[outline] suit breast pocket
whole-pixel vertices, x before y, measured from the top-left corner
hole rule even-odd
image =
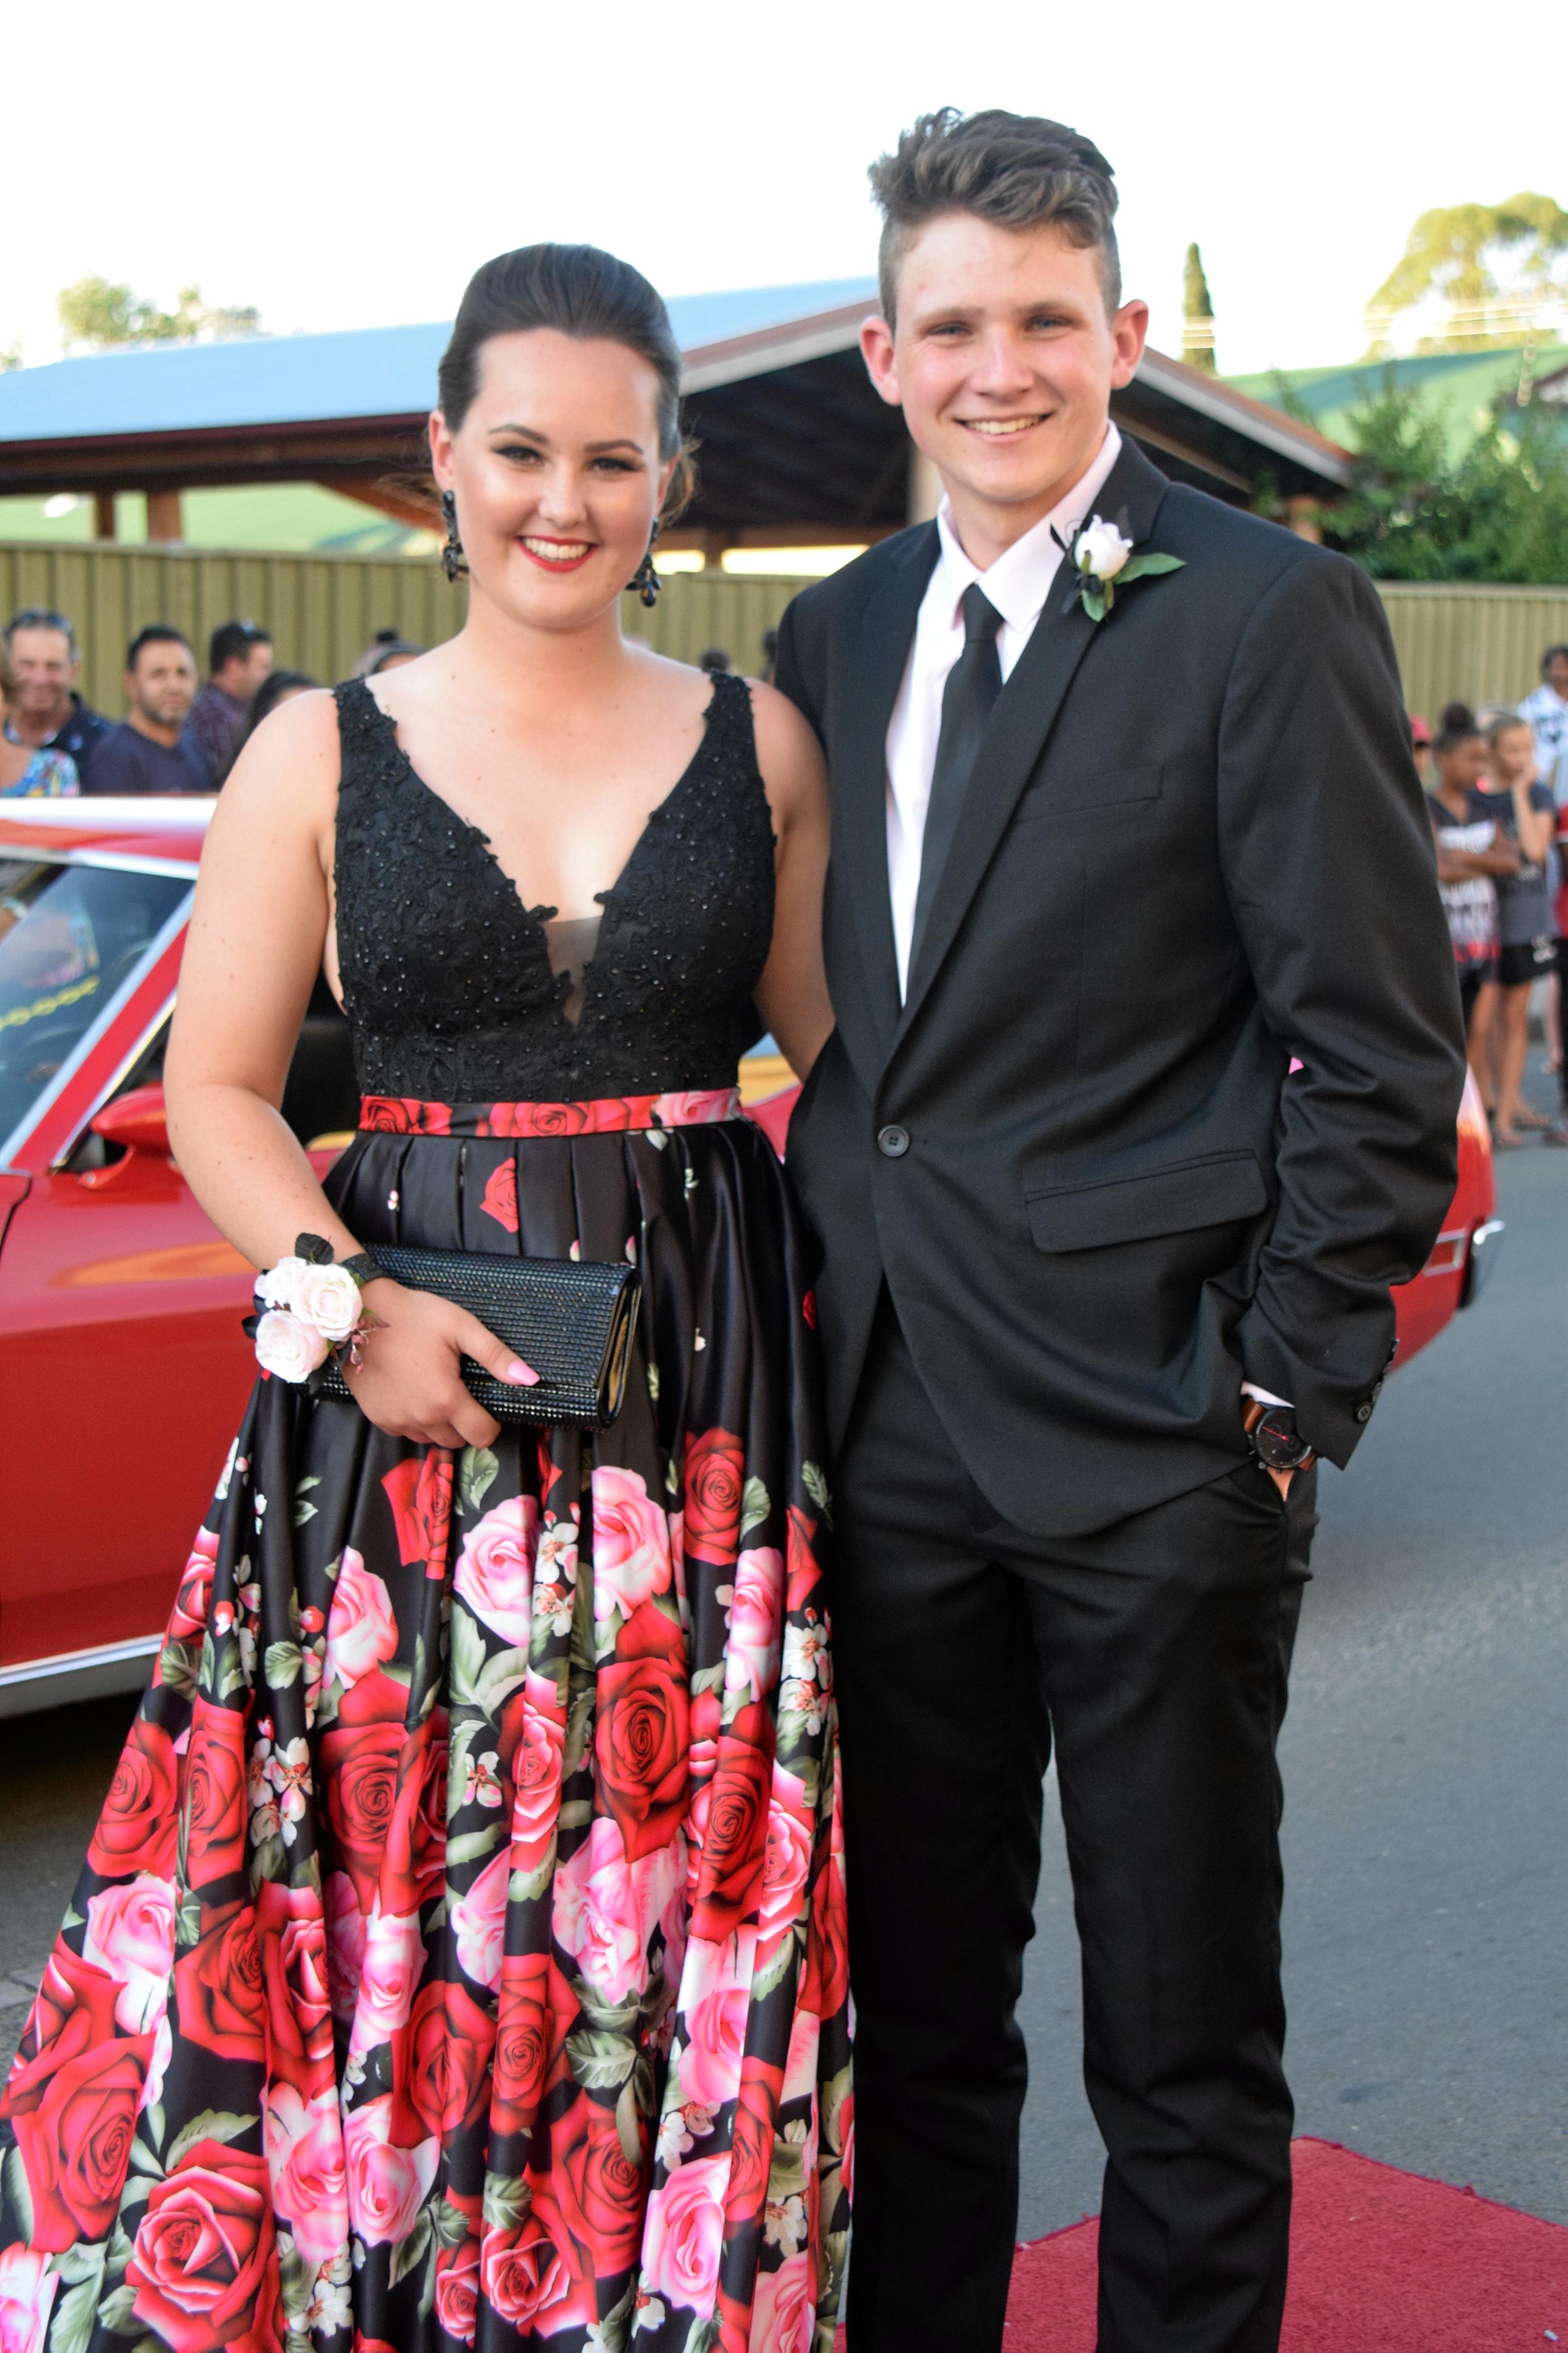
[[[1160,765],[1084,772],[1060,766],[1030,786],[1017,804],[1015,823],[1027,823],[1074,811],[1093,810],[1156,801],[1162,797],[1163,770]]]

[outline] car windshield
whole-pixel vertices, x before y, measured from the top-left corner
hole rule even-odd
[[[189,882],[174,877],[33,860],[0,860],[0,1145],[22,1124],[60,1067],[96,1022],[187,891]]]

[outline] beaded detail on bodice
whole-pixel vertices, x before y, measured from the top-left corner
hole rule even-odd
[[[526,907],[480,829],[459,818],[413,770],[390,719],[363,681],[336,689],[342,753],[335,858],[338,966],[363,1092],[443,1101],[569,1101],[640,1092],[728,1087],[761,1026],[752,1000],[771,944],[774,895],[773,832],[756,756],[746,681],[728,673],[716,678],[700,744],[679,780],[651,813],[617,881],[601,894],[598,934],[586,967],[552,969],[548,907]]]

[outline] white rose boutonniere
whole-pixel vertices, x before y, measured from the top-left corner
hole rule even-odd
[[[317,1329],[284,1309],[270,1309],[261,1315],[256,1332],[256,1357],[264,1371],[294,1384],[304,1381],[327,1357],[331,1344]]]
[[[1184,559],[1152,550],[1139,554],[1132,541],[1114,524],[1096,515],[1078,532],[1069,552],[1078,575],[1076,591],[1089,617],[1096,623],[1102,621],[1121,593],[1140,577],[1153,576],[1184,567]]]

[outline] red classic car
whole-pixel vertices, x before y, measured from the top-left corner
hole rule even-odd
[[[239,1322],[250,1304],[250,1269],[206,1219],[170,1156],[163,1117],[162,1060],[210,801],[86,800],[0,809],[0,1415],[5,1465],[0,1529],[0,1716],[143,1683],[192,1535],[205,1512],[255,1369]],[[1446,1229],[1422,1274],[1398,1294],[1401,1361],[1424,1345],[1473,1293],[1497,1229],[1489,1131],[1472,1090],[1460,1114],[1460,1182]],[[358,1108],[344,1022],[323,987],[308,1013],[283,1103],[284,1116],[324,1171]],[[784,1063],[761,1055],[742,1071],[749,1105],[780,1149],[795,1093]]]

